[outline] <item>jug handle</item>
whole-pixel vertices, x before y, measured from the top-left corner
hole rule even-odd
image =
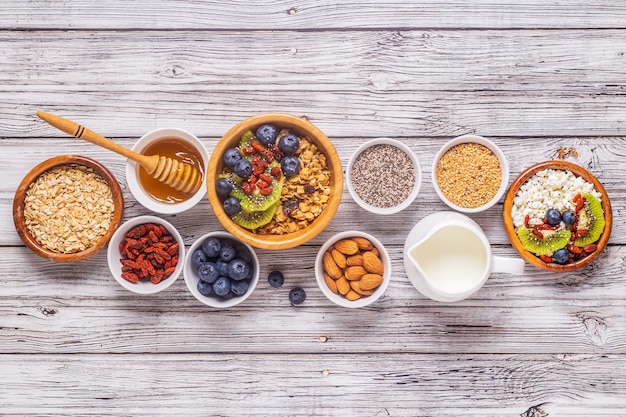
[[[502,272],[509,273],[515,275],[522,275],[524,272],[525,262],[522,258],[501,257],[503,256],[492,255],[492,266],[491,268],[492,272]]]

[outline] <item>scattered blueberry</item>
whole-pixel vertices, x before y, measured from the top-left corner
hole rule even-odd
[[[569,251],[565,248],[558,250],[554,252],[553,257],[554,261],[562,265],[567,263],[569,260]]]
[[[230,288],[231,293],[235,295],[236,296],[241,296],[245,294],[248,291],[249,285],[248,281],[242,280],[238,280],[240,281],[232,281],[231,284],[231,290]]]
[[[235,197],[232,196],[225,199],[223,205],[224,210],[227,215],[231,216],[237,213],[241,210],[241,204],[239,200]]]
[[[298,158],[294,156],[285,156],[281,161],[281,167],[283,172],[286,177],[290,177],[297,174],[300,170],[300,162]]]
[[[229,246],[222,246],[221,250],[220,251],[220,258],[223,262],[228,263],[232,261],[236,256],[236,251],[233,246],[227,245]]]
[[[234,167],[234,170],[235,174],[244,179],[249,178],[252,173],[253,167],[252,169],[252,165],[250,161],[246,159],[242,159],[236,163]]]
[[[219,257],[221,246],[219,239],[211,237],[203,242],[201,246],[203,251],[208,258],[215,258]]]
[[[197,271],[199,279],[208,283],[212,283],[216,281],[220,275],[216,264],[212,262],[206,262],[198,267]]]
[[[230,148],[224,153],[223,157],[224,163],[229,167],[234,168],[234,167],[238,161],[242,159],[242,157],[239,151],[235,148]]]
[[[217,296],[225,296],[230,292],[231,288],[231,282],[229,278],[221,276],[213,284],[213,290]]]
[[[231,261],[228,265],[228,276],[232,279],[237,281],[244,280],[248,275],[250,267],[244,260],[237,258]]]
[[[276,140],[277,134],[278,132],[276,126],[269,124],[264,124],[259,127],[256,131],[256,137],[262,144],[266,146],[270,144],[274,144]]]
[[[560,223],[561,219],[561,214],[559,210],[555,209],[548,209],[545,216],[548,224],[552,225],[556,225]]]
[[[232,185],[231,181],[226,178],[218,178],[216,182],[216,192],[221,195],[225,196],[229,195],[233,188],[233,183]]]
[[[198,267],[207,261],[207,257],[205,253],[202,249],[198,249],[192,254],[191,258],[191,262],[193,266]]]
[[[268,282],[270,286],[276,288],[281,287],[284,283],[284,276],[282,272],[278,271],[273,271],[268,274]]]
[[[577,218],[576,214],[574,212],[570,210],[566,210],[562,215],[562,219],[565,224],[571,225],[576,222]]]
[[[295,135],[291,133],[284,135],[279,139],[278,144],[279,149],[286,155],[290,155],[294,154],[297,150],[300,142],[298,137]]]
[[[200,293],[205,296],[209,296],[213,294],[213,287],[211,283],[206,282],[202,280],[199,280],[197,284],[197,288]]]
[[[289,299],[292,304],[297,305],[301,304],[305,301],[306,297],[306,292],[300,287],[296,287],[292,289],[291,289],[289,293]]]

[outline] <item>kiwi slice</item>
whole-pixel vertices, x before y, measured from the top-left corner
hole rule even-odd
[[[573,244],[576,246],[583,247],[596,242],[599,239],[603,232],[605,227],[605,221],[603,212],[601,202],[591,194],[588,193],[584,195],[586,201],[582,209],[578,213],[577,230],[588,230],[585,234],[575,239]]]
[[[277,209],[281,202],[277,202],[266,210],[262,211],[251,212],[247,212],[243,209],[231,217],[234,222],[238,225],[244,228],[253,230],[260,227],[265,225],[271,221]]]
[[[555,230],[542,230],[543,239],[541,239],[533,233],[531,228],[522,227],[517,228],[516,232],[518,237],[525,249],[537,255],[546,255],[550,256],[557,250],[566,247],[566,246],[570,240],[571,232],[565,229]]]
[[[272,190],[271,194],[265,195],[261,194],[258,188],[249,194],[245,194],[241,185],[242,179],[234,173],[226,173],[224,174],[220,174],[220,177],[228,178],[233,183],[233,188],[230,193],[230,196],[233,196],[240,200],[242,210],[251,213],[259,211],[264,211],[268,209],[273,205],[280,200],[280,199],[285,178],[283,174],[279,180],[272,177],[268,174],[273,180],[270,186]],[[279,163],[275,161],[266,169],[267,174],[272,167],[280,167]]]
[[[250,146],[251,141],[257,141],[255,134],[250,130],[247,130],[247,131],[243,133],[240,139],[240,143],[239,145],[240,149],[242,149]]]

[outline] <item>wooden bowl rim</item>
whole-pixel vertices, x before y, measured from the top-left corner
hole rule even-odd
[[[525,260],[534,266],[541,269],[554,272],[570,272],[581,268],[592,262],[595,258],[606,246],[610,236],[612,227],[612,210],[610,200],[605,189],[598,179],[585,169],[578,165],[567,161],[553,160],[549,160],[532,165],[521,172],[514,180],[511,184],[505,197],[502,216],[507,235],[512,245]],[[604,212],[605,222],[605,228],[597,244],[598,248],[594,253],[576,262],[570,264],[562,265],[554,263],[545,263],[538,257],[525,249],[516,235],[511,214],[514,198],[520,186],[524,183],[534,174],[545,169],[568,170],[578,177],[582,177],[587,181],[593,183],[595,190],[602,194],[601,201]]]
[[[240,122],[225,133],[212,151],[207,170],[207,192],[209,201],[215,215],[222,226],[234,236],[256,248],[275,250],[292,248],[300,245],[312,239],[322,232],[334,216],[339,206],[343,191],[343,170],[339,156],[334,146],[328,137],[318,128],[309,121],[292,115],[280,113],[266,113],[253,116]],[[261,235],[250,232],[234,223],[224,211],[219,197],[215,191],[214,185],[217,174],[222,171],[223,163],[222,155],[228,148],[239,142],[241,135],[248,130],[252,130],[262,124],[271,123],[293,130],[301,136],[306,136],[324,152],[331,174],[331,194],[326,207],[317,219],[308,227],[297,232],[280,235]]]
[[[114,175],[104,166],[92,158],[78,155],[60,155],[41,162],[29,171],[22,180],[16,191],[13,206],[13,217],[16,230],[22,241],[36,254],[46,259],[57,262],[66,263],[77,262],[88,258],[96,254],[106,245],[121,222],[123,216],[124,204],[122,190]],[[55,167],[70,164],[75,164],[87,166],[99,173],[111,188],[114,205],[114,214],[109,228],[103,237],[94,245],[81,252],[66,254],[52,251],[41,246],[31,235],[26,227],[23,213],[26,193],[30,184],[45,172]]]

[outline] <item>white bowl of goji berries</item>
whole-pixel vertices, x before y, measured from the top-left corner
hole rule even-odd
[[[181,235],[173,225],[165,220],[155,216],[146,215],[130,219],[118,228],[110,240],[107,253],[107,258],[110,271],[117,282],[123,287],[132,292],[145,295],[160,292],[173,284],[181,273],[184,265],[185,247]]]
[[[349,193],[357,204],[364,209],[372,213],[384,215],[397,213],[407,208],[416,198],[420,189],[422,180],[420,164],[414,152],[404,143],[390,138],[376,138],[368,141],[361,145],[350,157],[346,171],[346,181]]]

